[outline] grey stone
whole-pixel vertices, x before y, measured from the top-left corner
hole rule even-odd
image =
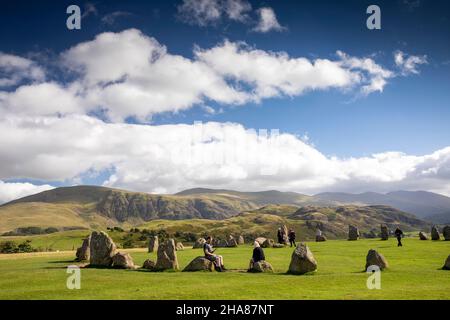
[[[103,231],[99,232],[94,231],[91,235],[90,246],[90,266],[103,266],[110,267],[113,262],[112,258],[116,253],[117,248],[112,239]]]
[[[389,236],[389,231],[387,226],[385,225],[381,225],[381,240],[388,240]]]
[[[146,260],[145,260],[142,268],[145,269],[150,270],[154,270],[156,266],[155,262],[149,259],[148,259]]]
[[[275,242],[274,241],[273,239],[266,239],[261,246],[261,247],[266,248],[271,248],[273,247]]]
[[[202,271],[214,271],[214,266],[213,262],[209,260],[202,256],[199,256],[194,259],[185,267],[183,271],[187,272]]]
[[[238,239],[238,244],[241,245],[245,244],[245,240],[243,236],[241,234]]]
[[[180,251],[184,250],[184,246],[182,242],[177,242],[176,245],[176,251]]]
[[[450,225],[449,227],[448,225],[444,227],[443,230],[443,234],[444,238],[446,241],[450,241]]]
[[[438,230],[436,226],[433,226],[431,230],[431,239],[434,240],[440,240],[440,235]]]
[[[288,273],[297,274],[303,274],[317,270],[317,263],[312,253],[306,244],[300,243],[293,252],[289,268]]]
[[[261,246],[266,240],[266,238],[264,237],[259,237],[254,240],[259,243]]]
[[[127,253],[123,253],[117,252],[112,258],[112,266],[115,268],[130,269],[134,269],[136,268],[133,261],[132,257]]]
[[[273,272],[273,268],[271,264],[268,262],[263,260],[255,263],[253,263],[252,268],[248,270],[248,272],[261,273],[271,273]]]
[[[366,257],[366,265],[365,270],[366,268],[366,271],[369,266],[374,265],[378,266],[381,270],[385,269],[389,267],[388,263],[384,256],[376,251],[377,250],[370,249]]]
[[[420,240],[428,240],[428,239],[427,235],[423,232],[421,232],[423,231],[419,232],[419,236]]]
[[[204,245],[206,241],[204,238],[201,238],[197,239],[195,243],[194,242],[193,247],[194,249],[199,248],[203,248],[203,244]]]
[[[169,269],[178,270],[179,268],[176,251],[175,241],[173,239],[169,239],[159,245],[157,256],[157,260],[155,268],[159,270],[165,270]]]
[[[77,249],[76,254],[76,261],[88,261],[90,258],[90,240],[91,236],[89,235],[88,237],[84,239],[81,247]]]
[[[323,235],[316,235],[316,242],[323,242],[327,240],[327,238]]]
[[[358,239],[360,235],[358,228],[354,226],[350,225],[349,224],[348,240],[358,240]]]
[[[153,252],[157,252],[158,251],[159,241],[158,236],[152,236],[154,237],[150,237],[148,247],[148,251],[149,253]]]
[[[450,254],[447,258],[445,263],[443,267],[444,270],[450,270]]]

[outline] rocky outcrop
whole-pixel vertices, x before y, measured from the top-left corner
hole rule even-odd
[[[358,240],[358,239],[360,235],[358,228],[352,225],[349,225],[348,240],[353,240],[351,241]]]
[[[176,251],[175,241],[173,239],[169,239],[160,244],[158,249],[157,256],[157,260],[156,264],[155,269],[160,270],[165,270],[169,269],[178,270],[179,268]]]
[[[214,271],[214,266],[213,262],[209,260],[202,256],[199,256],[194,259],[185,267],[183,271],[187,272],[204,271]]]
[[[99,232],[94,231],[91,235],[90,246],[90,266],[99,266],[110,267],[113,262],[112,258],[116,253],[116,246],[111,238],[103,231]]]
[[[88,237],[84,239],[81,247],[77,249],[76,254],[76,261],[88,261],[90,258],[90,240],[91,236],[88,236]]]
[[[194,249],[199,248],[203,248],[203,246],[206,242],[207,241],[203,238],[198,238],[200,239],[197,239],[193,245],[193,247]]]
[[[317,263],[312,253],[306,244],[300,243],[293,252],[289,268],[288,273],[295,274],[303,274],[317,270]]]
[[[159,241],[158,236],[153,236],[149,238],[148,251],[149,253],[156,252],[158,251]]]
[[[433,226],[431,230],[431,239],[434,240],[440,240],[440,235],[438,230],[436,226]]]
[[[446,241],[450,241],[450,225],[449,227],[448,225],[444,227],[443,230],[443,234],[444,238]]]
[[[421,232],[423,231],[419,232],[419,239],[422,240],[428,240],[428,239],[427,235],[423,232]]]
[[[273,268],[271,264],[268,262],[263,260],[252,264],[252,268],[249,269],[248,272],[259,273],[271,273],[273,272]]]
[[[134,269],[136,268],[133,261],[132,257],[127,253],[123,253],[117,252],[112,258],[112,267],[116,268],[127,269]]]
[[[378,266],[381,270],[388,268],[388,263],[387,261],[382,254],[378,253],[376,250],[370,249],[366,257],[366,262],[365,271],[370,266],[374,265]]]
[[[381,240],[388,240],[389,236],[389,231],[387,226],[385,225],[381,225]]]

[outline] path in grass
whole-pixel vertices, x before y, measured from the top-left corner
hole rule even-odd
[[[341,240],[318,243],[312,242],[308,243],[318,263],[318,271],[312,274],[299,276],[285,274],[289,264],[292,251],[289,247],[281,249],[265,249],[266,257],[275,269],[275,274],[250,274],[241,271],[247,268],[252,249],[249,245],[236,248],[219,248],[217,252],[223,255],[227,266],[232,271],[221,273],[149,272],[142,270],[82,269],[81,290],[67,290],[66,285],[66,266],[73,263],[74,252],[7,255],[0,255],[0,299],[450,299],[450,271],[440,270],[450,252],[450,242],[439,241],[435,242],[406,238],[403,247],[397,249],[395,240],[384,241],[368,239],[352,242]],[[385,255],[390,264],[390,270],[382,272],[382,290],[368,290],[366,286],[367,274],[363,272],[367,251],[371,248],[377,249]],[[201,249],[187,249],[178,253],[178,259],[182,268],[201,253]],[[141,249],[129,251],[139,266],[149,257],[155,259],[155,254],[149,254]]]

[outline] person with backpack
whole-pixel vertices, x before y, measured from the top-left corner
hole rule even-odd
[[[292,246],[296,247],[295,238],[296,240],[296,235],[294,230],[290,229],[288,234],[288,238],[290,243],[291,248]]]
[[[394,233],[398,241],[398,245],[396,246],[402,246],[402,244],[401,240],[403,236],[403,234],[402,230],[398,227],[397,227]]]

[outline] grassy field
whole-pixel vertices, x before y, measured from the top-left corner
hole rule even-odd
[[[217,252],[223,255],[227,266],[230,270],[224,273],[149,272],[141,270],[93,269],[81,269],[81,290],[67,290],[66,285],[66,266],[73,264],[74,252],[62,252],[0,255],[0,299],[450,299],[450,271],[440,270],[450,251],[450,242],[439,241],[435,242],[406,238],[404,242],[404,247],[398,248],[394,239],[388,241],[372,240],[359,240],[355,242],[336,240],[320,243],[312,242],[308,243],[318,263],[318,270],[313,274],[298,276],[285,274],[290,261],[292,248],[274,249],[265,249],[266,258],[274,266],[275,274],[249,274],[245,272],[252,249],[249,245],[237,248],[220,248]],[[382,290],[368,290],[366,286],[367,274],[363,272],[367,252],[372,247],[385,255],[390,264],[390,269],[382,272]],[[195,257],[201,254],[201,249],[188,249],[177,253],[181,268],[185,266]],[[149,257],[155,259],[155,254],[147,254],[143,248],[129,250],[137,265],[142,265],[143,261]]]

